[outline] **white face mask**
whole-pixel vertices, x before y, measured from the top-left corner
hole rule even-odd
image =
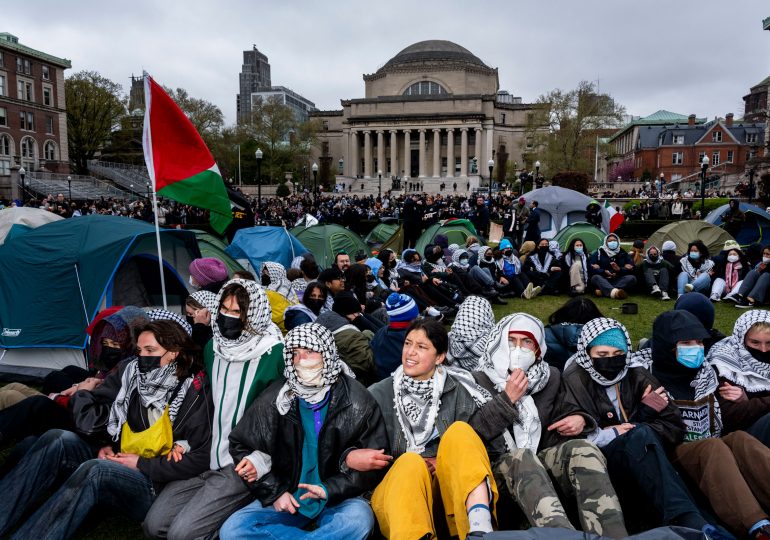
[[[193,288],[198,289],[199,288],[197,284],[194,281],[192,275],[190,275],[189,279],[189,283]]]
[[[766,264],[770,264],[770,257],[763,257],[762,260],[763,263]]]
[[[739,256],[737,255],[729,255],[727,258],[728,262],[733,263],[738,262],[739,260]]]
[[[520,347],[515,347],[510,349],[509,364],[509,371],[513,371],[516,367],[526,372],[535,363],[536,359],[535,353],[532,350]]]
[[[305,386],[312,387],[322,387],[323,369],[323,361],[319,361],[315,359],[307,358],[303,358],[294,366],[295,372],[300,383]]]

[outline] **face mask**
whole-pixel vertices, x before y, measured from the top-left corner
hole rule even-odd
[[[469,260],[466,258],[460,258],[459,261],[460,266],[463,268],[467,268],[469,265]]]
[[[770,257],[763,257],[762,260],[763,263],[766,264],[770,264]]]
[[[195,324],[194,319],[194,317],[187,315],[186,314],[185,318],[188,324],[189,324],[192,326]]]
[[[389,261],[389,268],[393,269],[394,268],[396,267],[397,263],[394,259],[393,261]]]
[[[753,358],[761,362],[766,363],[770,363],[770,351],[763,352],[758,349],[746,346],[746,350],[750,353]]]
[[[306,358],[300,360],[294,367],[299,382],[305,386],[314,387],[322,387],[323,371],[323,361],[319,365],[317,360]]]
[[[539,245],[538,250],[541,254],[545,254],[549,251],[549,247],[547,246],[540,246]]]
[[[161,360],[163,355],[159,356],[139,356],[137,360],[137,366],[140,373],[144,374],[159,368]]]
[[[610,250],[614,250],[618,249],[619,245],[620,244],[616,241],[609,241],[608,243],[607,241],[607,246]]]
[[[217,323],[220,333],[225,339],[229,339],[231,340],[236,339],[242,334],[243,324],[239,317],[235,317],[221,313],[217,316]]]
[[[701,257],[700,256],[699,252],[689,252],[689,258],[693,260],[697,260]]]
[[[583,254],[584,251],[583,247],[575,247],[574,250],[575,254],[579,255]]]
[[[649,257],[650,261],[655,262],[658,260],[659,256],[657,255],[650,255]]]
[[[677,346],[677,354],[676,358],[679,363],[685,367],[692,369],[696,369],[700,368],[704,361],[705,356],[704,353],[704,347],[699,345],[694,345],[690,346]]]
[[[729,255],[727,258],[728,262],[733,263],[735,263],[739,261],[740,257],[737,255]]]
[[[304,303],[311,311],[317,315],[319,314],[321,309],[325,303],[323,299],[318,299],[308,298]]]
[[[264,288],[265,287],[269,286],[271,283],[271,279],[269,275],[265,274],[263,274],[261,278],[261,284]]]
[[[100,353],[99,359],[101,363],[105,368],[109,370],[113,368],[120,360],[122,356],[122,350],[119,348],[104,346],[102,346],[101,355]]]
[[[596,358],[592,358],[594,369],[607,380],[610,381],[614,380],[622,371],[626,364],[626,354],[616,356]]]
[[[366,281],[369,283],[373,283],[375,280],[375,276],[373,275],[367,275],[366,277]]]
[[[511,348],[509,360],[509,371],[513,371],[513,369],[518,368],[526,372],[536,361],[536,357],[534,351],[520,347]]]
[[[502,252],[504,257],[509,257],[512,255],[512,251],[511,249],[507,249]]]
[[[189,281],[190,286],[196,289],[198,289],[199,288],[197,284],[194,281],[192,276],[190,276],[188,281]]]

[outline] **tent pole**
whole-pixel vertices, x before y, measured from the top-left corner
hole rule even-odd
[[[154,188],[152,194],[153,204],[153,208],[155,227],[158,257],[160,277],[162,297],[163,301],[163,308],[167,310],[167,303],[164,270],[161,245],[159,224],[157,196]]]

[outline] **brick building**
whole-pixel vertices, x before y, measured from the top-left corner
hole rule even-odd
[[[749,94],[743,97],[744,105],[745,103],[744,120],[755,122],[764,122],[767,115],[768,95],[768,88],[770,85],[770,76],[750,88]]]
[[[8,33],[0,33],[0,182],[4,179],[8,181],[13,167],[23,167],[28,171],[43,170],[60,173],[70,172],[67,140],[67,126],[64,84],[64,70],[71,67],[71,62],[31,48],[19,43],[18,38]]]

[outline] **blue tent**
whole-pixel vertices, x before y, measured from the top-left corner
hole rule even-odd
[[[746,214],[746,220],[742,228],[735,237],[737,242],[742,246],[747,246],[755,243],[759,243],[763,244],[770,241],[770,214],[763,209],[757,206],[743,202],[739,202],[739,208]],[[722,217],[729,209],[729,205],[725,204],[713,210],[706,216],[705,221],[714,225],[722,227],[723,223]]]
[[[289,268],[293,259],[297,256],[304,254],[308,251],[299,240],[283,227],[267,226],[257,226],[238,230],[230,245],[226,248],[226,253],[238,261],[247,260],[254,271],[259,272],[263,262],[270,261],[282,264],[285,268]]]

